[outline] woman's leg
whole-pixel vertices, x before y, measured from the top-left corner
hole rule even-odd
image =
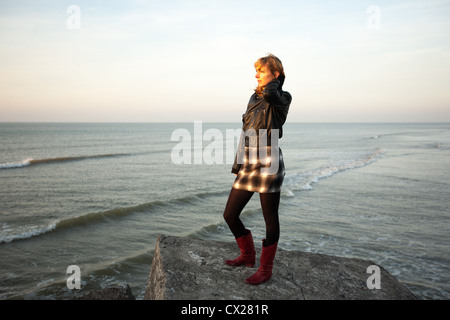
[[[268,246],[278,242],[280,234],[279,218],[278,211],[280,199],[280,192],[275,193],[260,193],[260,200],[264,218],[266,226],[266,238],[265,245]]]
[[[273,264],[277,249],[280,230],[279,226],[278,209],[280,198],[280,193],[260,193],[260,199],[266,226],[266,239],[263,240],[263,244],[259,267],[256,273],[250,277],[246,279],[246,282],[253,285],[257,285],[270,279],[272,275]]]
[[[238,238],[246,234],[247,232],[242,222],[239,217],[242,211],[254,193],[249,191],[243,190],[239,190],[232,188],[230,192],[223,216],[235,238]]]

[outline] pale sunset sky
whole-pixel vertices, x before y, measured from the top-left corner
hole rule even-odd
[[[239,122],[256,84],[253,63],[260,57],[272,52],[282,60],[286,74],[284,89],[293,96],[288,122],[450,122],[450,0],[362,0],[274,1],[196,0],[192,1],[44,0],[0,0],[0,122]]]

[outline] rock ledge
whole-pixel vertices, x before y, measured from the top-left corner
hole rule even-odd
[[[414,295],[394,277],[383,268],[371,261],[352,258],[337,257],[319,254],[278,249],[274,264],[272,279],[258,286],[247,285],[244,280],[255,272],[259,264],[260,248],[257,244],[257,263],[254,268],[232,267],[224,264],[224,260],[239,255],[239,250],[236,243],[210,241],[161,235],[157,241],[145,295],[145,300],[288,300],[328,300],[337,299],[384,300],[417,299]],[[378,266],[380,289],[368,289],[368,282],[372,284],[372,273],[368,272],[370,266]]]

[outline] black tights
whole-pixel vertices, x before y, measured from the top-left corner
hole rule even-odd
[[[232,187],[224,212],[224,218],[233,234],[236,238],[246,234],[246,230],[242,222],[239,217],[244,208],[253,195],[254,192],[234,189]],[[267,246],[278,242],[280,232],[278,210],[280,199],[280,192],[275,193],[260,193],[260,201],[266,226],[266,238],[265,245]]]

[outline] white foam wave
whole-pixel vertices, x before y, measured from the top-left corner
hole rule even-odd
[[[57,223],[52,223],[45,226],[32,226],[16,229],[11,228],[8,224],[2,224],[0,227],[1,232],[0,239],[0,243],[7,243],[15,240],[24,239],[30,238],[47,232],[51,231],[56,228]]]
[[[31,158],[19,162],[15,162],[1,163],[0,165],[0,169],[4,169],[19,168],[25,167],[31,165],[31,162],[34,160]]]
[[[344,159],[332,161],[326,166],[288,176],[286,176],[284,186],[284,195],[288,197],[294,197],[294,191],[308,190],[312,189],[312,185],[320,180],[334,175],[340,172],[365,166],[375,161],[381,155],[386,152],[382,149],[376,149],[375,151],[366,156],[356,159]]]
[[[26,167],[35,164],[45,164],[65,162],[72,161],[77,161],[90,159],[94,159],[110,157],[124,156],[128,154],[119,153],[117,154],[101,154],[97,155],[77,156],[67,156],[51,158],[37,159],[36,160],[31,158],[24,160],[20,162],[16,162],[0,163],[0,169],[4,169],[19,168]]]

